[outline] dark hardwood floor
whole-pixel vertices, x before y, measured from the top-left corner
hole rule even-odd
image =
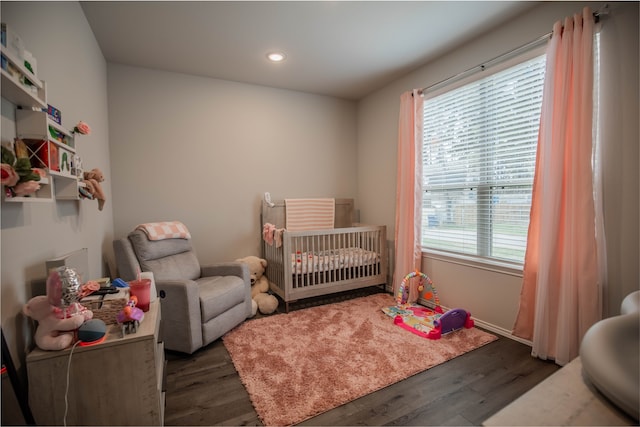
[[[496,341],[409,378],[305,421],[301,425],[479,425],[486,419],[560,368],[556,364],[530,357],[530,347],[500,336]],[[167,381],[165,425],[262,425],[252,405],[248,395],[221,340],[218,340],[189,356],[167,351]],[[304,302],[293,310],[327,302],[325,298]],[[336,295],[333,300],[348,299],[352,295]]]

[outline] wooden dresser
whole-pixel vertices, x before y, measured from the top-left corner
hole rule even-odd
[[[164,395],[165,369],[164,348],[160,338],[160,303],[157,299],[151,305],[136,333],[122,336],[119,325],[110,325],[106,341],[94,346],[78,346],[60,351],[44,351],[36,348],[26,357],[29,389],[29,402],[37,425],[63,425],[65,412],[65,393],[69,360],[71,355],[67,400],[68,404],[66,425],[164,425]]]

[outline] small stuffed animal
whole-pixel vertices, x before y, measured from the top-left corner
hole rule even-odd
[[[73,331],[81,326],[87,318],[92,318],[93,313],[87,310],[90,313],[84,313],[61,319],[56,316],[55,307],[51,305],[46,295],[42,295],[31,298],[23,307],[23,313],[38,322],[34,338],[37,346],[43,350],[61,350],[66,348],[74,342],[74,335]]]
[[[106,201],[105,195],[103,191],[100,183],[104,181],[104,176],[100,169],[95,168],[87,172],[84,172],[83,177],[83,182],[87,185],[87,189],[94,199],[98,199],[98,207],[101,212]]]
[[[267,264],[267,260],[254,256],[249,256],[235,260],[238,262],[243,262],[248,265],[250,273],[251,281],[252,311],[254,317],[258,310],[263,314],[271,314],[278,308],[278,301],[276,297],[268,293],[269,289],[269,283],[267,278],[264,274]]]

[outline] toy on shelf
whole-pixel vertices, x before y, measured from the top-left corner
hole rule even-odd
[[[125,306],[117,315],[117,321],[121,326],[122,334],[123,338],[127,333],[136,333],[139,325],[144,320],[144,312],[140,308],[136,307],[138,300],[136,296],[132,295]]]
[[[444,313],[435,287],[431,279],[425,274],[419,271],[415,271],[406,275],[400,285],[396,297],[396,306],[385,307],[381,310],[394,319],[395,324],[419,336],[430,339],[439,339],[443,335],[462,328],[470,328],[475,325],[468,311],[461,309],[454,309]],[[418,278],[417,290],[421,294],[423,299],[428,301],[434,307],[431,308],[408,302],[411,283],[413,278]]]

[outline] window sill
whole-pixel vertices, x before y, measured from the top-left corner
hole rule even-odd
[[[523,277],[523,265],[521,264],[500,261],[466,255],[456,254],[424,248],[422,248],[422,254],[423,258],[427,258],[444,262],[461,265],[473,268],[477,268],[518,277]]]

